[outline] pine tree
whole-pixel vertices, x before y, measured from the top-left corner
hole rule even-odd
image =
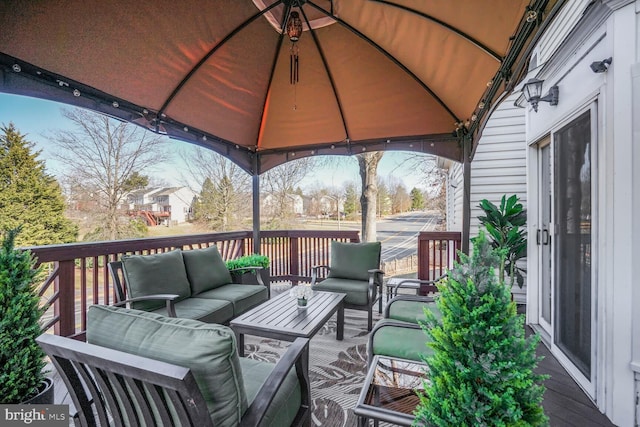
[[[22,225],[22,231],[17,240],[18,246],[41,245],[75,242],[77,235],[77,226],[64,216],[65,205],[61,190],[56,180],[45,172],[45,162],[39,159],[40,151],[34,151],[34,145],[11,124],[0,128],[0,229],[13,229]]]
[[[470,257],[460,254],[461,262],[452,269],[447,280],[439,285],[440,295],[436,304],[442,315],[442,320],[438,321],[432,313],[426,311],[427,321],[423,328],[435,353],[425,358],[429,370],[424,392],[416,412],[415,425],[451,426],[534,426],[549,425],[541,405],[544,389],[542,382],[546,377],[533,372],[539,360],[534,353],[540,339],[536,334],[525,339],[524,318],[516,313],[516,304],[511,300],[509,288],[497,279],[494,269],[499,263],[501,254],[494,251],[482,231],[474,241],[473,253]]]
[[[411,210],[416,211],[423,210],[425,206],[425,201],[422,192],[418,189],[419,188],[413,187],[410,193],[411,203]]]

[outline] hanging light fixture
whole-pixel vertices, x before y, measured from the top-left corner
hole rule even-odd
[[[302,22],[297,11],[293,11],[290,15],[286,28],[286,32],[290,40],[290,41],[294,43],[298,41],[302,33]]]

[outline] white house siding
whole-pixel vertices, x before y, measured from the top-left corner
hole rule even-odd
[[[591,253],[593,310],[591,323],[593,349],[591,362],[594,368],[590,381],[585,382],[570,361],[552,341],[551,350],[592,397],[601,411],[617,426],[638,426],[638,398],[640,383],[635,379],[640,370],[640,262],[640,227],[637,213],[640,208],[640,113],[640,26],[639,21],[640,1],[624,0],[601,0],[593,3],[572,32],[551,26],[548,41],[554,31],[567,35],[562,45],[551,50],[552,42],[543,49],[555,51],[536,77],[545,80],[544,93],[554,84],[559,86],[560,98],[557,107],[542,102],[537,114],[528,107],[526,141],[530,144],[528,169],[530,178],[528,182],[530,214],[537,208],[537,170],[535,160],[535,143],[558,130],[583,111],[593,111],[592,128],[595,132],[595,145],[592,155],[592,226],[593,244]],[[529,272],[528,321],[535,325],[538,321],[537,306],[539,278],[535,274],[540,262],[530,241],[528,268]],[[590,63],[610,57],[614,59],[607,72],[595,74],[590,68]],[[584,1],[572,1],[568,6],[578,8],[584,5]]]
[[[184,223],[191,219],[191,211],[195,193],[186,187],[181,187],[169,194],[169,203],[171,211],[171,222]]]

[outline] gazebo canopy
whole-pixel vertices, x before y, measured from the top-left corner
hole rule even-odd
[[[458,161],[463,161],[462,135],[476,141],[489,112],[499,99],[526,70],[527,49],[563,1],[549,0],[163,0],[152,1],[104,0],[33,1],[5,0],[0,5],[0,91],[50,99],[99,111],[217,151],[255,175],[294,158],[320,154],[356,154],[364,151],[405,150],[435,154]],[[303,30],[295,43],[295,26],[287,35],[287,25],[297,15]]]

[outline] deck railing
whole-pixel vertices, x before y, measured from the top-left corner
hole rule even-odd
[[[420,232],[418,238],[418,278],[422,280],[433,280],[440,276],[453,267],[453,262],[458,260],[457,254],[461,247],[461,232]]]
[[[52,329],[55,334],[65,336],[83,336],[86,329],[86,311],[90,304],[111,304],[116,298],[106,266],[108,262],[117,260],[124,254],[150,254],[164,252],[178,248],[185,250],[207,247],[216,243],[225,261],[252,252],[253,240],[251,231],[233,232],[204,234],[103,242],[41,246],[29,248],[43,266],[46,276],[40,289],[40,295],[48,309],[44,316],[46,330]],[[358,231],[285,231],[261,231],[261,253],[268,256],[271,261],[270,273],[273,281],[310,281],[312,265],[328,264],[330,240],[359,242]]]

